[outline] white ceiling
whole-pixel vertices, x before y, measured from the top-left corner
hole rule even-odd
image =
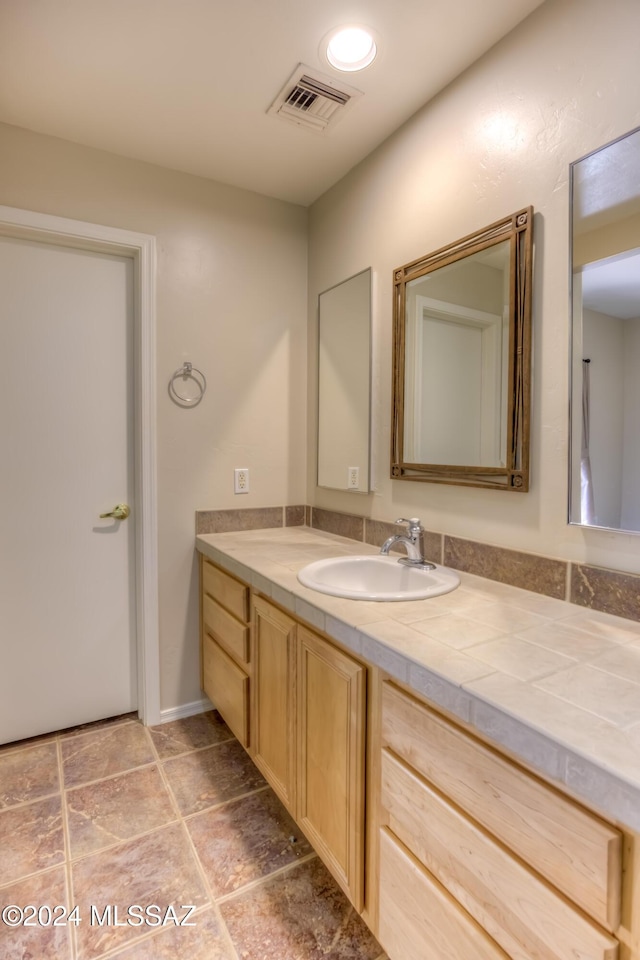
[[[606,315],[623,319],[635,319],[640,317],[640,253],[637,249],[618,256],[585,265],[582,269],[582,300],[583,306]]]
[[[0,0],[0,121],[306,205],[314,201],[447,84],[541,4],[542,0],[303,0]],[[364,92],[334,129],[320,135],[265,113],[299,62]],[[380,55],[371,67],[358,74],[341,74],[320,59],[319,43],[331,28],[351,22],[370,26],[380,38]]]

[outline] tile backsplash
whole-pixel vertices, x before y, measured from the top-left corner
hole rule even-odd
[[[480,573],[487,578],[560,599],[566,599],[567,564],[563,561],[444,535],[444,564],[459,570],[471,573]]]
[[[585,564],[578,564],[459,538],[440,533],[427,532],[425,536],[427,556],[434,561],[456,569],[555,598],[569,601],[580,606],[640,621],[640,576]],[[376,546],[398,531],[396,524],[309,506],[298,505],[258,508],[196,511],[196,534],[217,533],[254,529],[304,525]]]
[[[285,526],[300,526],[305,525],[306,511],[304,504],[299,506],[285,506],[258,508],[211,510],[196,511],[196,534],[205,534],[231,532],[254,529],[264,529]]]

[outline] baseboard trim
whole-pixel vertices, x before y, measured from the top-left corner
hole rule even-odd
[[[200,700],[192,702],[160,711],[160,723],[162,724],[203,713],[208,711],[214,709],[212,704],[208,698],[205,697]]]

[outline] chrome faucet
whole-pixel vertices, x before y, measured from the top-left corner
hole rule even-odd
[[[419,566],[425,569],[435,569],[436,565],[425,559],[424,552],[424,529],[419,518],[406,519],[400,518],[395,521],[396,524],[408,524],[407,535],[399,534],[389,537],[381,547],[381,554],[388,556],[391,546],[402,543],[406,548],[407,556],[399,558],[398,562],[412,566]]]

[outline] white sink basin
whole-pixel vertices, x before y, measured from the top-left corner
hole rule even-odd
[[[460,580],[456,572],[438,565],[435,570],[424,570],[399,563],[397,556],[369,555],[345,556],[317,561],[307,565],[298,572],[298,579],[303,585],[319,592],[345,598],[375,601],[398,601],[423,599],[444,594],[453,590],[459,585]]]

